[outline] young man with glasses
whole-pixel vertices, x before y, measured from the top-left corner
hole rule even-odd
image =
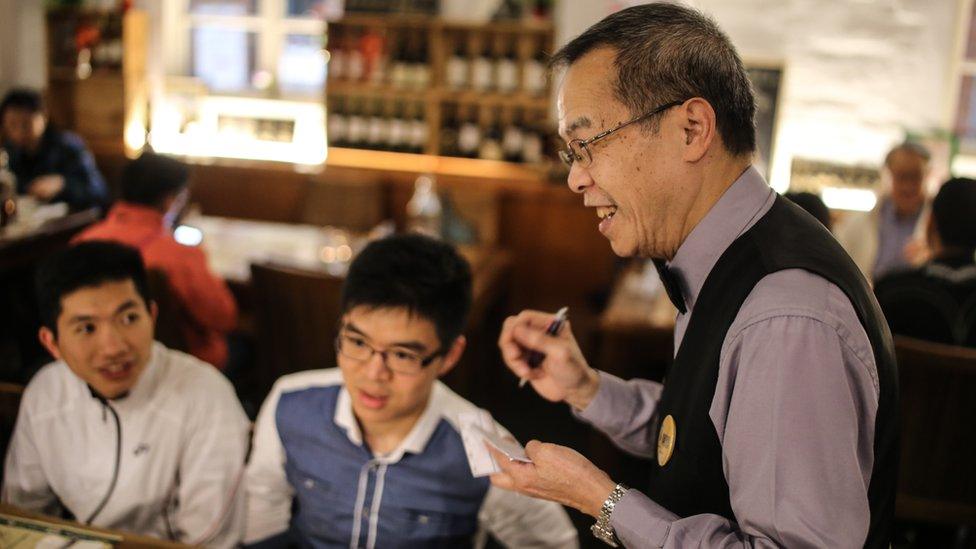
[[[659,2],[635,6],[610,15],[567,44],[554,56],[554,65],[565,69],[558,95],[560,133],[569,146],[561,156],[570,166],[568,185],[599,217],[599,229],[617,255],[653,258],[676,310],[674,359],[664,384],[639,379],[627,381],[589,367],[567,323],[555,336],[545,333],[553,315],[528,310],[506,320],[498,343],[507,366],[547,400],[568,402],[579,416],[605,433],[622,449],[646,459],[647,482],[630,490],[570,448],[533,441],[525,446],[532,463],[501,462],[495,485],[572,506],[594,517],[593,534],[608,544],[632,547],[888,547],[893,513],[897,462],[897,379],[890,336],[879,308],[857,266],[821,224],[771,189],[751,164],[756,149],[755,100],[746,72],[731,42],[712,20],[678,3]],[[546,355],[538,368],[528,364],[533,351]]]
[[[456,365],[466,347],[462,330],[471,300],[470,268],[451,246],[420,235],[403,235],[372,242],[353,261],[343,287],[339,336],[336,340],[338,369],[308,371],[285,376],[276,383],[260,412],[255,427],[253,451],[247,472],[247,524],[245,542],[257,547],[282,547],[294,542],[304,547],[469,547],[488,533],[509,547],[576,547],[576,534],[564,510],[558,505],[492,487],[486,478],[473,478],[458,429],[458,415],[477,409],[437,380]]]

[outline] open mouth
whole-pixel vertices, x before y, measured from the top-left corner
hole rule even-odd
[[[599,218],[605,221],[610,219],[616,214],[617,210],[617,206],[601,206],[603,207],[598,207],[596,211]]]
[[[99,369],[100,374],[105,378],[111,381],[118,381],[127,378],[133,367],[133,363],[129,361],[112,364]]]
[[[374,395],[361,389],[359,391],[359,401],[368,408],[374,409],[378,409],[383,407],[389,398],[385,396]]]

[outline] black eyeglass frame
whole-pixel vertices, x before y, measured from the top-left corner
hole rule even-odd
[[[420,371],[407,371],[395,368],[390,365],[388,358],[391,349],[379,350],[374,347],[364,340],[363,343],[370,351],[369,356],[361,359],[353,357],[342,351],[342,339],[345,335],[339,332],[334,341],[335,348],[337,353],[349,359],[362,363],[368,362],[375,354],[379,354],[383,360],[383,365],[392,372],[407,375],[415,375],[420,373]],[[446,354],[446,349],[441,347],[425,357],[418,357],[421,370],[429,366],[436,359]]]
[[[582,162],[582,166],[585,167],[592,163],[592,155],[589,150],[589,146],[628,126],[658,114],[686,102],[688,100],[681,100],[667,103],[658,107],[653,110],[622,123],[611,129],[602,132],[585,140],[581,139],[573,139],[567,144],[566,148],[558,151],[559,158],[570,168],[577,162]],[[585,158],[579,153],[573,150],[574,144],[586,154]]]

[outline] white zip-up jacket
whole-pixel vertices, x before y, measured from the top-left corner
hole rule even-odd
[[[41,368],[25,390],[6,461],[2,501],[34,512],[57,513],[60,504],[82,522],[96,511],[113,484],[118,451],[118,470],[114,489],[91,524],[186,543],[222,548],[236,546],[243,533],[244,511],[241,479],[248,442],[249,424],[231,385],[215,368],[187,354],[171,350],[156,341],[145,370],[127,397],[105,402],[94,397],[86,383],[72,373],[62,360]],[[113,409],[118,415],[120,430],[116,424]],[[121,430],[121,446],[116,444]]]

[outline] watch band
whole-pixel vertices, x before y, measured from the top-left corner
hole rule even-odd
[[[622,484],[617,484],[604,502],[597,520],[591,527],[591,531],[595,537],[612,547],[619,547],[619,542],[611,525],[610,521],[614,508],[629,488]]]

